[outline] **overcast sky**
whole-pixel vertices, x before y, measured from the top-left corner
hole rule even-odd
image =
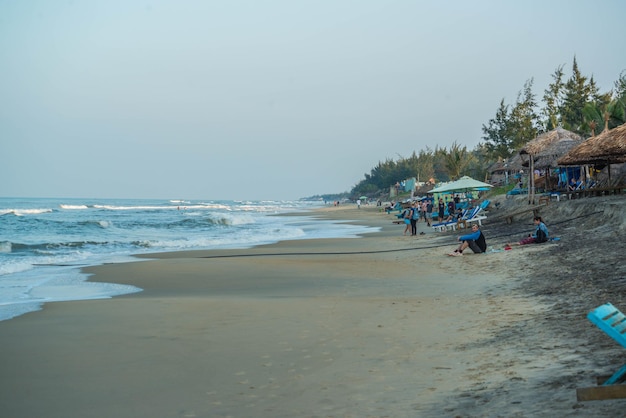
[[[593,76],[602,91],[609,91],[625,67],[626,2],[619,0],[432,1],[354,0],[218,0],[143,1],[123,0],[0,0],[0,196],[198,199],[296,199],[310,195],[348,191],[381,161],[407,156],[426,147],[448,147],[455,141],[471,149],[481,141],[482,127],[494,116],[501,100],[512,105],[527,79],[534,78],[534,91],[539,101],[560,64],[569,78],[574,55],[584,76]]]

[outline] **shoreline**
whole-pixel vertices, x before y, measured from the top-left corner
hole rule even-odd
[[[13,417],[117,416],[121,417],[226,416],[286,417],[301,416],[605,416],[607,406],[619,407],[619,401],[579,405],[570,386],[547,391],[542,385],[557,368],[525,344],[519,333],[530,332],[544,352],[572,357],[577,351],[566,342],[555,343],[555,350],[542,346],[545,335],[532,319],[549,316],[553,305],[543,298],[534,298],[520,290],[527,258],[501,252],[458,258],[443,255],[454,246],[455,234],[436,234],[418,222],[425,235],[402,237],[403,226],[391,224],[392,217],[364,205],[360,210],[348,207],[316,209],[312,215],[380,226],[382,230],[356,238],[285,241],[244,250],[214,250],[155,254],[143,261],[86,268],[91,280],[135,285],[144,291],[103,300],[46,303],[45,309],[0,323],[0,355],[8,363],[0,385],[3,393],[0,409]],[[530,258],[540,247],[521,249]],[[557,252],[562,244],[544,247]]]

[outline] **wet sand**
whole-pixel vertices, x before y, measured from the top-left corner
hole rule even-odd
[[[42,310],[0,323],[2,371],[0,382],[0,412],[7,417],[446,417],[622,416],[626,401],[576,402],[575,388],[595,384],[595,375],[611,373],[623,364],[623,349],[585,320],[586,311],[608,300],[626,309],[624,266],[615,241],[625,234],[621,196],[554,203],[540,210],[552,232],[560,241],[502,251],[503,244],[532,229],[531,217],[523,215],[509,226],[505,215],[525,207],[520,200],[501,201],[490,212],[483,228],[489,244],[488,254],[447,257],[459,233],[437,233],[420,222],[417,237],[402,236],[404,226],[392,224],[393,217],[372,206],[327,207],[314,213],[319,216],[381,227],[381,231],[358,238],[290,241],[243,250],[182,252],[162,254],[133,263],[105,265],[87,269],[93,280],[136,285],[145,291],[105,300],[49,303]],[[580,238],[591,230],[592,237]]]

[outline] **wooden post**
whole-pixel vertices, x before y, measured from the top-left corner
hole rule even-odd
[[[528,179],[528,205],[535,205],[535,160],[532,154],[530,156],[530,171]]]

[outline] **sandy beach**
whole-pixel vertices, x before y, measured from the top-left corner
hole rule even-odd
[[[42,310],[0,323],[2,371],[0,382],[0,413],[7,417],[515,417],[623,417],[626,400],[576,402],[576,388],[595,385],[596,376],[611,374],[625,363],[623,349],[588,322],[585,316],[590,309],[609,301],[626,311],[625,272],[621,251],[626,223],[622,195],[554,202],[540,209],[553,236],[561,240],[502,251],[504,245],[532,231],[531,213],[520,214],[508,225],[506,217],[529,206],[518,199],[501,200],[489,210],[483,228],[489,247],[487,254],[449,257],[445,254],[454,248],[458,232],[437,233],[419,221],[417,237],[403,236],[404,226],[391,223],[396,218],[372,206],[326,207],[315,212],[316,216],[381,227],[381,231],[357,238],[289,241],[242,250],[200,251],[160,254],[131,263],[105,265],[86,269],[92,280],[137,285],[143,292],[102,300],[49,303]]]

